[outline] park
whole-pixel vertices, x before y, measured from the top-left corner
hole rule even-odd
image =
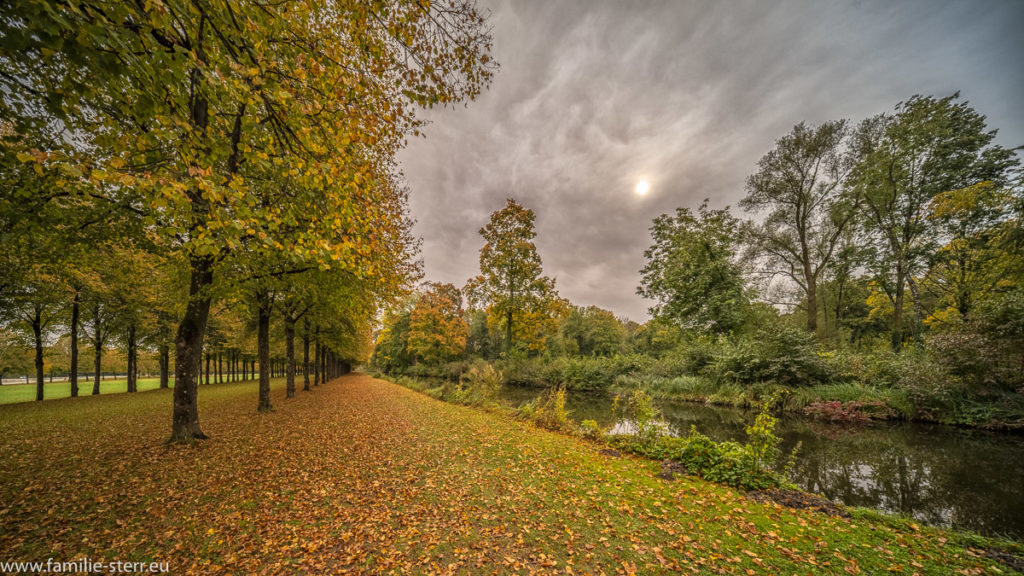
[[[2,8],[0,29],[0,574],[103,573],[234,574],[1024,574],[1024,167],[1019,62],[1001,38],[1015,37],[1024,9],[1010,0],[883,3],[532,2],[525,0],[158,0],[133,2],[32,0]]]

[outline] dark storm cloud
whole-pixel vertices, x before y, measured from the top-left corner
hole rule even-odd
[[[409,187],[428,279],[460,284],[478,272],[479,229],[509,196],[537,212],[537,244],[548,274],[557,278],[559,293],[579,304],[595,304],[642,321],[649,304],[635,295],[652,218],[681,206],[694,207],[707,197],[715,207],[736,203],[743,195],[743,181],[774,141],[801,120],[816,123],[837,118],[857,120],[892,109],[897,102],[917,93],[944,96],[958,90],[1000,130],[1000,142],[1009,146],[1024,144],[1024,118],[1021,110],[1024,1],[915,2],[609,2],[559,1],[481,3],[492,11],[496,57],[502,65],[490,90],[467,108],[430,111],[426,138],[412,142],[401,158]],[[651,193],[643,199],[633,195],[633,186],[641,177],[651,181]]]

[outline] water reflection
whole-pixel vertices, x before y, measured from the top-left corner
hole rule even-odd
[[[803,488],[842,503],[904,513],[926,523],[970,529],[987,534],[1001,534],[1024,540],[1024,436],[931,425],[903,423],[878,423],[854,427],[838,426],[797,418],[781,418],[778,429],[787,453],[799,442],[803,443],[791,479]],[[744,428],[755,416],[740,410],[685,403],[661,403],[661,408],[672,434],[686,434],[692,425],[715,440],[744,440]],[[569,392],[566,405],[575,420],[593,419],[606,428],[624,423],[613,422],[611,396]],[[536,397],[536,390],[507,388],[501,392],[505,402],[515,405]]]

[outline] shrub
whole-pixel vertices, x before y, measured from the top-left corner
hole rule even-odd
[[[613,416],[618,420],[629,420],[635,428],[637,439],[643,444],[653,444],[667,429],[660,412],[655,408],[652,397],[645,391],[641,389],[636,389],[629,394],[623,402],[621,395],[617,395],[613,403]]]
[[[546,385],[544,376],[541,371],[541,362],[539,359],[517,358],[500,361],[497,366],[503,374],[503,380],[505,384],[517,386],[536,387],[543,387]]]
[[[768,329],[761,329],[750,339],[742,339],[738,341],[720,340],[713,362],[705,368],[705,372],[719,380],[731,381],[743,384],[752,384],[760,382],[770,382],[785,386],[808,386],[829,381],[830,376],[827,364],[818,353],[815,335],[797,327],[781,323]]]
[[[603,438],[604,433],[595,420],[583,420],[580,424],[579,431],[581,435],[587,438],[595,440]]]
[[[569,422],[568,414],[565,408],[565,390],[561,387],[546,390],[532,403],[531,416],[534,422],[541,427],[553,430],[564,430],[568,428]]]
[[[466,392],[471,403],[478,404],[486,404],[494,402],[500,389],[503,377],[501,372],[495,369],[491,364],[481,363],[472,366],[466,374]]]
[[[670,437],[657,434],[644,437],[640,435],[620,435],[612,438],[611,442],[622,449],[658,459],[668,458],[683,463],[688,470],[708,480],[746,489],[765,489],[784,485],[787,472],[795,460],[795,450],[785,463],[781,461],[782,454],[778,447],[781,440],[775,433],[776,420],[770,413],[770,406],[775,403],[774,398],[764,404],[760,413],[746,430],[748,441],[743,444],[735,442],[715,442],[692,427],[689,436],[682,438]]]

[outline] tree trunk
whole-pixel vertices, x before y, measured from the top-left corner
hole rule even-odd
[[[205,384],[208,385],[211,383],[211,356],[208,351],[205,355]]]
[[[286,357],[286,398],[294,398],[296,389],[295,384],[295,362],[294,351],[295,329],[295,320],[289,316],[285,316],[285,323]]]
[[[160,356],[160,388],[168,388],[169,384],[169,346],[166,344],[161,344],[159,352]]]
[[[321,379],[321,365],[322,349],[319,337],[319,327],[316,327],[315,333],[314,360],[314,386],[319,386]]]
[[[506,356],[510,355],[512,351],[513,333],[513,314],[511,310],[506,313]]]
[[[903,336],[903,306],[905,294],[905,282],[903,269],[901,265],[897,263],[895,294],[893,300],[894,309],[893,314],[893,320],[891,336],[891,345],[893,350],[898,352],[902,348]]]
[[[79,393],[78,378],[78,363],[79,359],[78,338],[78,329],[80,308],[80,291],[75,288],[72,303],[70,331],[70,373],[69,377],[71,397],[78,397]]]
[[[136,375],[137,369],[136,330],[134,325],[129,325],[127,332],[127,392],[137,392],[137,387]]]
[[[41,306],[36,305],[32,319],[32,326],[35,344],[36,391],[36,401],[42,401],[44,398],[44,361],[42,335],[42,313]]]
[[[171,442],[184,442],[207,438],[200,428],[197,403],[198,383],[197,378],[200,368],[203,343],[211,301],[205,290],[213,283],[212,260],[209,256],[192,258],[189,297],[183,319],[179,325],[175,343],[175,378]]]
[[[95,350],[94,351],[94,365],[93,386],[92,395],[100,395],[102,361],[103,339],[102,326],[100,320],[97,318],[93,337]]]
[[[266,412],[272,410],[270,395],[270,368],[269,331],[271,308],[265,297],[259,299],[258,312],[258,354],[260,367],[259,374],[259,395],[258,412]]]
[[[304,379],[303,391],[310,391],[309,363],[310,341],[310,328],[308,320],[304,322],[304,327],[302,339],[303,341],[303,381]]]
[[[807,320],[807,330],[813,333],[817,333],[817,305],[816,280],[813,274],[809,273],[806,276]]]

